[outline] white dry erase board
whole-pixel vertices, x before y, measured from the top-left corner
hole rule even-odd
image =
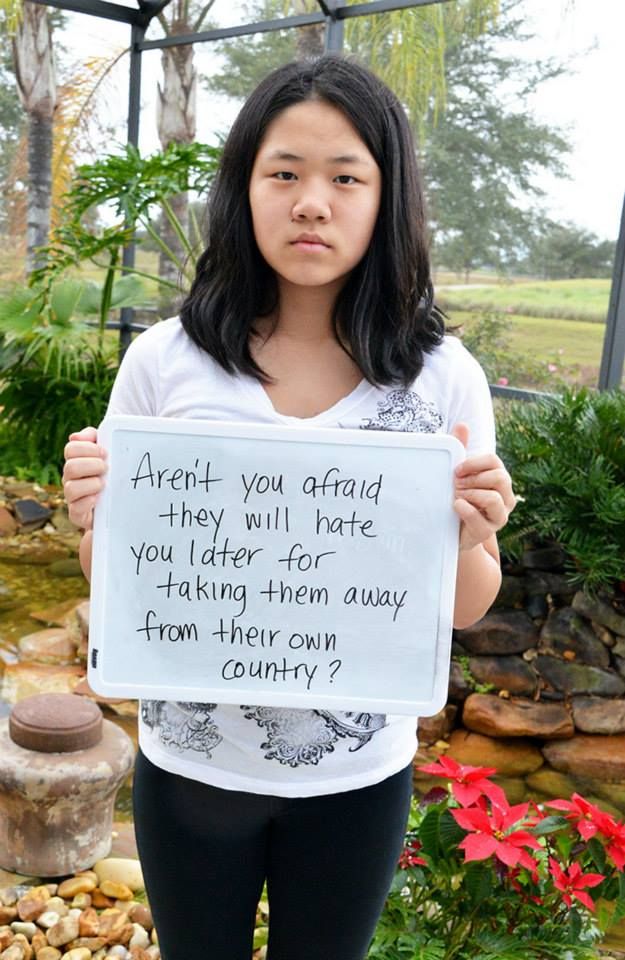
[[[106,486],[95,511],[90,630],[89,684],[104,696],[432,715],[446,703],[459,526],[453,507],[452,469],[465,456],[460,442],[448,436],[115,416],[104,422],[98,437],[110,454]]]

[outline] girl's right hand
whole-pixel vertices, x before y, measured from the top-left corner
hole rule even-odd
[[[88,426],[79,432],[71,434],[64,450],[66,460],[63,473],[63,482],[65,498],[68,506],[69,518],[76,526],[86,530],[91,530],[93,519],[93,512],[97,498],[104,485],[103,476],[107,469],[106,459],[107,455],[106,450],[97,444],[97,430]]]

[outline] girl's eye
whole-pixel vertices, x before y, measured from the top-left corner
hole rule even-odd
[[[356,178],[351,175],[345,175],[339,175],[334,179],[343,184],[349,184],[357,182]]]
[[[295,175],[291,172],[287,171],[277,171],[273,176],[279,180],[290,181],[291,179],[295,179]]]

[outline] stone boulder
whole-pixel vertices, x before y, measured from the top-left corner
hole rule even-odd
[[[557,690],[568,694],[595,694],[608,697],[624,695],[625,691],[625,681],[615,673],[601,668],[567,661],[548,655],[539,655],[534,661],[534,666],[542,677],[553,687]]]
[[[523,776],[539,769],[544,764],[544,758],[540,750],[529,740],[504,738],[498,739],[458,728],[450,736],[450,746],[447,754],[458,762],[466,765],[494,767],[500,776],[509,777]]]
[[[41,693],[71,693],[78,682],[85,675],[84,667],[70,665],[66,666],[55,666],[23,662],[6,665],[1,679],[0,698],[12,704],[28,696]]]
[[[625,781],[625,735],[604,736],[580,734],[568,740],[547,743],[542,747],[543,754],[548,763],[557,770],[575,777],[598,779],[608,783]]]
[[[51,628],[23,636],[18,643],[19,657],[21,661],[33,661],[44,664],[68,665],[74,663],[76,659],[76,644],[69,631],[63,628]]]
[[[617,635],[625,637],[625,613],[620,612],[607,600],[600,597],[591,597],[582,590],[575,594],[572,604],[574,609],[589,619],[607,628]]]
[[[625,701],[608,699],[597,697],[575,697],[572,701],[573,718],[576,728],[584,733],[613,735],[625,732]]]
[[[575,659],[586,665],[597,666],[606,669],[610,663],[610,654],[608,649],[595,634],[588,622],[584,619],[571,607],[564,607],[551,612],[540,634],[541,648],[561,653],[565,651],[572,651],[575,655]]]
[[[536,628],[532,620],[525,612],[516,610],[499,610],[495,609],[472,626],[458,632],[460,642],[471,654],[484,655],[508,655],[522,652],[535,645],[538,639]]]
[[[465,703],[462,717],[464,726],[475,732],[495,737],[569,738],[574,735],[574,726],[570,712],[560,703],[544,703],[522,698],[506,699],[491,695],[478,693],[470,695]]]
[[[431,717],[420,717],[418,723],[418,740],[419,744],[430,745],[446,738],[453,728],[457,710],[457,706],[448,703],[440,712]]]
[[[474,678],[481,683],[490,683],[500,690],[506,690],[513,694],[533,694],[537,686],[537,677],[531,667],[521,657],[510,655],[512,656],[474,656],[469,659],[469,669]]]

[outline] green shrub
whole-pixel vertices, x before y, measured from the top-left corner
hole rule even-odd
[[[501,537],[503,552],[516,558],[528,541],[556,541],[566,550],[570,578],[591,590],[625,580],[625,393],[619,391],[596,393],[583,389],[577,392],[568,389],[560,395],[527,403],[518,402],[505,405],[498,414],[499,452],[512,476],[516,493],[522,497]]]

